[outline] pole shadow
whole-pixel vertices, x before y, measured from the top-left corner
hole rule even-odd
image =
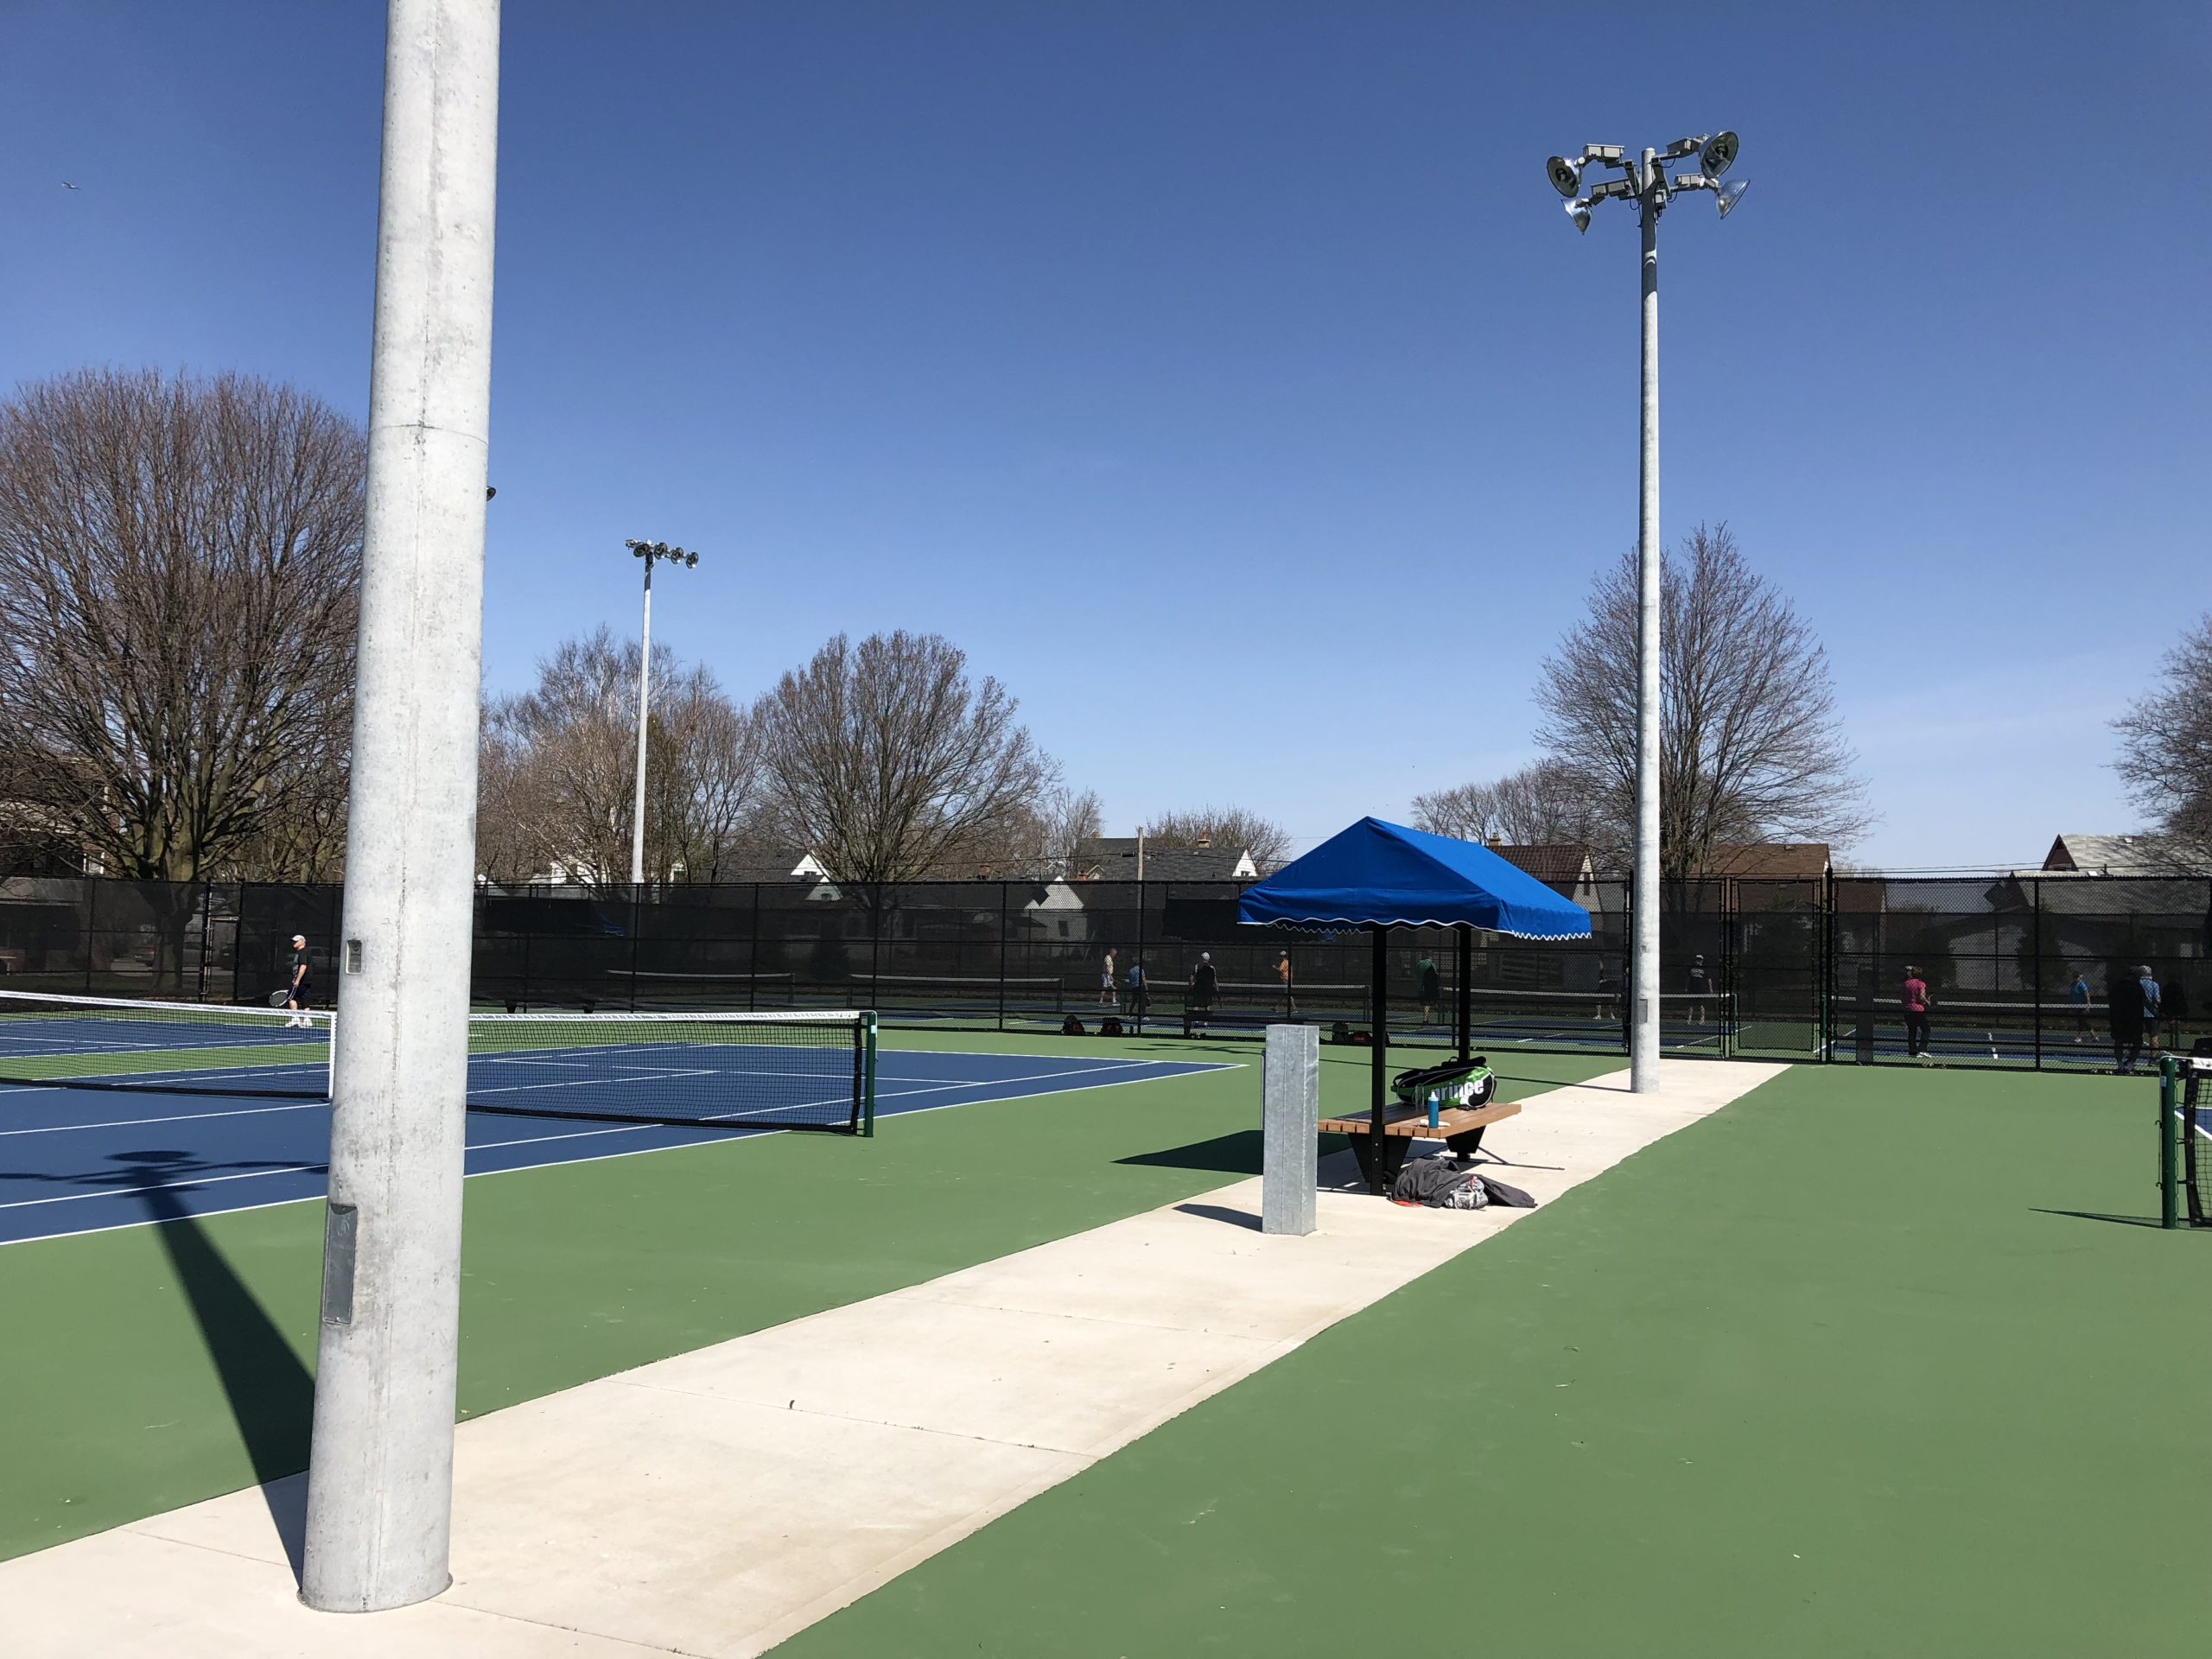
[[[2163,1220],[2156,1216],[2122,1215],[2100,1212],[2091,1212],[2030,1206],[2032,1213],[2155,1230],[2163,1229]],[[2185,1226],[2181,1230],[2189,1230]]]
[[[108,1188],[135,1199],[152,1222],[199,1329],[271,1520],[296,1580],[302,1567],[306,1483],[300,1477],[307,1466],[314,1395],[313,1376],[251,1287],[241,1279],[184,1203],[194,1177],[294,1166],[262,1160],[207,1162],[182,1149],[151,1148],[110,1154],[111,1169],[65,1174],[10,1172],[11,1179],[41,1180],[82,1188]]]

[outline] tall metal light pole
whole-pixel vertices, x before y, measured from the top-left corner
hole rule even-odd
[[[698,554],[662,543],[630,540],[626,544],[635,556],[644,561],[644,586],[637,761],[633,820],[631,880],[633,887],[642,887],[645,882],[644,853],[646,807],[646,771],[650,671],[650,626],[652,569],[656,562],[665,561],[683,568],[696,568]]]
[[[447,1587],[459,1322],[462,1190],[490,380],[499,6],[497,0],[390,0],[387,36],[366,492],[344,903],[322,1288],[301,1592],[308,1606],[338,1612],[388,1609],[434,1596]]]
[[[1745,180],[1720,183],[1739,149],[1736,133],[1726,131],[1678,140],[1661,152],[1647,148],[1631,161],[1620,146],[1586,145],[1580,158],[1548,157],[1546,171],[1578,231],[1586,233],[1596,203],[1613,197],[1637,202],[1641,223],[1642,403],[1640,464],[1641,505],[1638,549],[1637,738],[1631,928],[1633,961],[1630,1031],[1631,1091],[1656,1092],[1662,1042],[1659,890],[1662,542],[1659,520],[1657,231],[1659,219],[1674,193],[1704,190],[1714,193],[1719,217],[1726,218],[1747,187]],[[1618,170],[1624,175],[1583,190],[1582,175],[1592,164]],[[1695,157],[1699,170],[1668,176],[1665,164]]]

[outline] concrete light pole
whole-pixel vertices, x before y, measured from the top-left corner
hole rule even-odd
[[[662,543],[632,540],[625,543],[644,563],[644,589],[637,759],[634,803],[631,878],[633,887],[641,888],[645,882],[644,853],[646,807],[646,772],[650,667],[650,626],[652,569],[655,563],[663,560],[683,568],[696,568],[698,554]]]
[[[1746,188],[1746,181],[1719,181],[1738,155],[1738,140],[1732,131],[1677,140],[1662,152],[1647,149],[1630,161],[1621,146],[1587,145],[1580,158],[1548,157],[1546,170],[1578,232],[1587,232],[1594,204],[1615,197],[1637,203],[1641,226],[1642,353],[1637,658],[1637,724],[1631,928],[1633,961],[1630,1030],[1631,1090],[1638,1094],[1656,1091],[1662,1043],[1659,892],[1662,543],[1659,512],[1657,226],[1673,193],[1707,189],[1715,194],[1719,217],[1726,218]],[[1582,174],[1592,164],[1618,169],[1624,175],[1582,191]],[[1695,156],[1700,170],[1668,177],[1664,164]]]
[[[301,1594],[310,1607],[341,1612],[388,1609],[435,1596],[448,1585],[474,847],[492,310],[499,7],[497,0],[390,0],[388,22],[367,485],[323,1280]]]

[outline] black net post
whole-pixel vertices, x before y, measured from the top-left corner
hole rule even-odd
[[[1372,938],[1373,1015],[1371,1023],[1370,1185],[1377,1195],[1384,1192],[1383,1179],[1385,1137],[1388,1032],[1387,975],[1388,928],[1379,924],[1370,924]]]
[[[1463,922],[1457,926],[1457,1032],[1458,1058],[1463,1064],[1471,1058],[1471,1014],[1472,925]]]
[[[2176,1058],[2171,1054],[2161,1058],[2158,1118],[2161,1228],[2172,1230],[2180,1227],[2178,1199],[2178,1138],[2185,1129],[2180,1120],[2177,1082],[2180,1067]]]
[[[1006,1007],[1010,925],[1010,883],[1001,882],[999,893],[998,964],[996,1028],[1002,1033],[1006,1027]]]

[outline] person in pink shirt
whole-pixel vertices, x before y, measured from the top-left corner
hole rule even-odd
[[[1929,1036],[1929,989],[1917,968],[1907,965],[1903,987],[1902,1000],[1909,1057],[1927,1058]]]

